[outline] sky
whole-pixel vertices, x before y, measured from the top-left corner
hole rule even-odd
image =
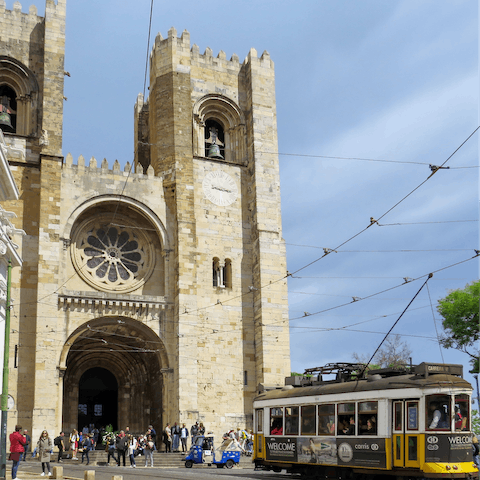
[[[436,308],[437,300],[479,278],[478,258],[472,259],[479,244],[478,209],[478,131],[457,151],[479,124],[478,32],[479,16],[477,0],[300,0],[296,1],[268,0],[204,3],[187,0],[176,3],[154,0],[150,48],[157,32],[166,37],[170,28],[189,31],[192,45],[197,44],[202,54],[208,46],[215,56],[223,49],[228,60],[235,52],[242,62],[252,46],[261,54],[266,49],[275,63],[277,113],[282,201],[283,236],[287,245],[288,282],[291,341],[291,369],[296,372],[334,362],[353,362],[353,353],[369,358],[419,290],[417,296],[392,331],[411,347],[413,364],[424,361],[464,364],[465,377],[472,382],[466,353],[440,349],[436,336],[443,333]],[[111,166],[116,158],[123,165],[133,159],[133,107],[138,94],[144,91],[151,0],[67,0],[67,12],[65,69],[72,75],[65,78],[63,155],[106,158]],[[438,166],[446,166],[431,176],[430,164]],[[39,14],[43,15],[44,3],[36,0]],[[434,275],[421,290],[429,272]],[[371,217],[379,221],[368,228]],[[325,257],[323,248],[334,250]],[[12,9],[13,0],[7,0],[7,8]]]

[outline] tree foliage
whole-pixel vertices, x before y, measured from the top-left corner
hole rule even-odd
[[[473,432],[476,436],[480,436],[480,418],[477,410],[472,410],[472,425],[471,427]]]
[[[383,345],[375,355],[369,366],[369,370],[379,368],[396,367],[410,363],[410,359],[412,352],[407,343],[401,341],[401,336],[397,334],[387,337]],[[358,354],[354,351],[353,356],[354,360],[359,363],[367,363],[370,358],[371,357],[364,354]]]
[[[470,362],[473,366],[471,373],[479,373],[479,367],[478,358],[479,352],[477,344],[480,337],[479,326],[480,280],[467,285],[464,289],[455,290],[451,292],[444,298],[439,300],[438,311],[443,318],[442,324],[445,333],[440,339],[441,345],[446,348],[452,348],[457,349],[467,354],[471,357]]]

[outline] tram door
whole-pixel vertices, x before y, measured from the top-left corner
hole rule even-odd
[[[393,463],[394,467],[420,468],[420,453],[419,416],[419,399],[410,399],[408,400],[393,400]]]

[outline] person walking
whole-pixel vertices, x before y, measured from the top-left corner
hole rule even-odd
[[[16,424],[15,428],[15,432],[11,433],[9,437],[10,441],[10,458],[12,461],[12,480],[18,478],[16,476],[21,456],[24,452],[24,447],[26,443],[25,437],[21,434],[22,426]]]
[[[109,464],[110,458],[114,458],[112,459],[118,464],[119,464],[119,460],[115,457],[115,440],[112,435],[107,436],[106,445],[106,450],[108,453],[107,460],[107,464]]]
[[[91,437],[90,435],[92,434],[86,434],[84,435],[84,439],[82,442],[82,458],[81,462],[82,464],[86,455],[87,462],[86,465],[89,465],[89,453],[93,446],[93,442]]]
[[[41,434],[37,444],[37,453],[39,457],[39,460],[42,464],[42,471],[41,476],[46,476],[44,475],[52,476],[50,465],[50,458],[53,445],[52,441],[49,437],[48,433],[45,429]]]
[[[31,449],[31,438],[28,434],[28,432],[26,428],[23,432],[23,436],[24,436],[26,440],[26,444],[25,444],[23,456],[22,460],[25,461],[26,459],[27,451],[28,453]]]
[[[64,447],[64,443],[65,439],[64,432],[60,432],[60,435],[55,438],[53,443],[58,449],[58,454],[57,463],[62,462]]]

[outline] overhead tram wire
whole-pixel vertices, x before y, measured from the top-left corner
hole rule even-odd
[[[423,284],[408,304],[398,318],[384,337],[378,346],[374,353],[365,365],[359,377],[361,378],[365,372],[368,366],[375,356],[387,338],[409,307],[422,290],[427,284],[429,280],[433,277],[433,273],[429,273],[427,278]]]
[[[324,252],[324,255],[310,262],[291,273],[292,275],[311,266],[331,253],[337,251],[341,247],[363,233],[369,228],[376,223],[404,201],[405,200],[423,185],[449,161],[468,141],[475,133],[479,130],[480,126],[477,126],[475,130],[466,138],[444,162],[438,167],[436,167],[428,177],[399,201],[378,218],[379,219],[370,218],[370,224],[334,248]]]

